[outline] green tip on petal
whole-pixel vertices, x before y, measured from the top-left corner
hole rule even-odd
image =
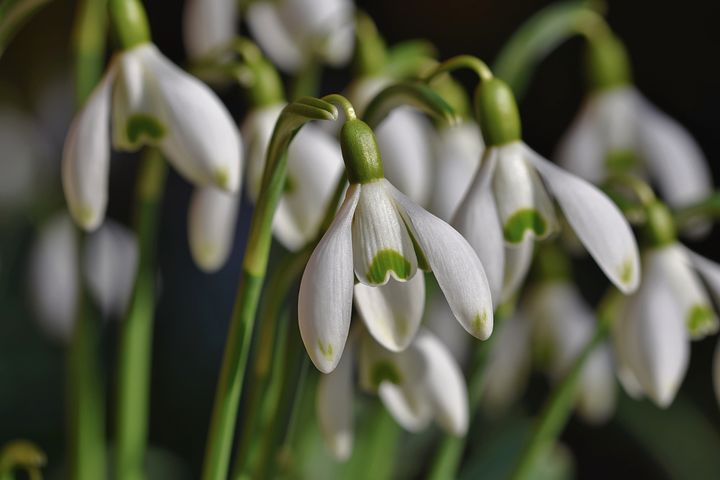
[[[325,344],[322,341],[318,340],[317,342],[318,348],[322,354],[328,361],[332,361],[333,359],[333,352],[334,350],[332,344],[329,343]]]
[[[374,284],[383,284],[386,280],[387,275],[390,271],[394,272],[398,280],[407,280],[411,272],[411,263],[398,252],[392,249],[385,249],[378,252],[374,258],[367,274],[368,280]]]
[[[483,334],[487,328],[488,316],[488,312],[484,311],[480,313],[473,319],[472,324],[475,333],[479,334]]]
[[[537,237],[544,237],[548,232],[548,225],[546,221],[538,211],[534,209],[521,209],[510,216],[504,226],[504,236],[505,240],[511,243],[521,243],[527,230],[534,232]]]
[[[376,388],[385,380],[397,385],[401,383],[402,378],[397,368],[391,363],[387,361],[382,361],[374,364],[371,371],[371,377],[372,385]]]
[[[127,139],[133,144],[139,144],[144,138],[151,142],[159,142],[165,135],[166,131],[164,126],[154,117],[150,115],[142,113],[135,113],[128,118],[126,129]]]
[[[630,259],[626,259],[623,263],[620,268],[620,280],[622,284],[627,285],[631,284],[634,276],[634,262]]]
[[[718,322],[711,307],[705,304],[695,304],[690,310],[686,319],[686,325],[692,338],[699,339],[718,330]]]
[[[226,168],[221,168],[216,171],[215,176],[215,183],[221,188],[227,190],[229,186],[230,175]]]

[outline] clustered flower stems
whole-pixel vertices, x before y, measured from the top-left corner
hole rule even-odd
[[[99,358],[100,328],[98,314],[90,305],[84,283],[80,278],[78,283],[80,287],[76,304],[76,319],[67,358],[68,380],[66,391],[68,431],[68,455],[69,477],[79,480],[89,480],[105,477],[106,467],[105,416],[105,397]],[[101,76],[104,62],[106,19],[106,5],[104,1],[84,0],[78,4],[73,45],[76,87],[76,105],[82,105],[91,93]]]

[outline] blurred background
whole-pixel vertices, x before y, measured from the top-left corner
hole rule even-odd
[[[62,144],[74,107],[69,51],[74,1],[54,0],[23,29],[0,60],[0,445],[18,437],[34,441],[49,454],[48,474],[61,471],[64,446],[64,402],[65,360],[63,344],[47,336],[34,320],[34,302],[27,289],[29,251],[40,225],[65,207],[58,175]],[[160,291],[154,338],[150,441],[178,471],[177,478],[197,478],[202,459],[208,420],[238,276],[244,235],[250,215],[247,201],[243,204],[237,244],[225,269],[213,275],[202,274],[192,262],[186,238],[186,216],[191,187],[171,170],[165,195],[159,244]],[[621,390],[617,415],[605,426],[589,427],[574,419],[561,437],[570,450],[577,478],[678,478],[678,472],[694,472],[694,478],[720,478],[719,450],[707,450],[720,445],[720,411],[712,389],[711,367],[715,336],[694,344],[689,372],[676,402],[665,412],[646,402],[630,401]],[[647,97],[693,132],[709,159],[716,183],[720,176],[720,91],[718,87],[717,53],[720,49],[720,3],[701,0],[674,1],[608,1],[608,22],[625,42],[632,58],[636,84]],[[492,62],[502,45],[527,18],[550,2],[537,0],[373,0],[355,2],[372,16],[389,44],[408,39],[425,38],[436,44],[441,59],[467,52]],[[581,41],[570,41],[540,66],[521,104],[525,141],[549,157],[580,105],[585,90]],[[468,456],[467,478],[492,477],[493,464],[503,453],[490,450],[490,443],[517,445],[530,416],[537,412],[549,390],[545,378],[532,378],[529,394],[506,418],[487,418]],[[181,66],[186,62],[182,41],[182,2],[146,0],[154,41],[166,55]],[[122,155],[113,160],[108,217],[130,226],[137,156]],[[106,372],[109,412],[112,416],[116,323],[108,321],[103,333],[103,368]],[[716,228],[710,236],[689,246],[711,259],[720,260],[720,230]],[[593,273],[579,280],[590,301],[596,301],[604,281],[590,264],[582,266]],[[323,92],[341,91],[351,78],[348,70],[326,72]],[[244,116],[245,102],[238,88],[221,92],[239,123]],[[414,472],[422,471],[422,457],[404,460],[418,465]],[[20,133],[7,125],[23,123]],[[460,76],[470,86],[473,78]]]

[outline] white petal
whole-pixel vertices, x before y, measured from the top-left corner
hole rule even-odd
[[[326,443],[337,460],[346,460],[352,454],[353,437],[353,342],[349,341],[344,355],[340,360],[335,370],[328,374],[321,376],[317,386],[316,408],[319,424]]]
[[[453,314],[441,291],[435,291],[433,294],[428,306],[425,326],[438,337],[453,355],[457,363],[461,365],[466,365],[470,357],[471,349],[474,345],[474,339],[468,335],[455,319]]]
[[[371,335],[385,348],[392,351],[400,351],[405,349],[414,338],[422,319],[425,302],[425,283],[423,273],[418,273],[405,283],[390,279],[386,285],[375,287],[369,286],[359,283],[355,285],[354,296],[355,304]]]
[[[628,223],[614,203],[598,189],[580,178],[566,172],[541,157],[530,149],[526,147],[529,158],[545,181],[560,205],[569,223],[584,245],[606,275],[623,293],[633,292],[638,286],[640,277],[638,248],[635,239]]]
[[[606,155],[606,146],[602,140],[601,127],[598,117],[597,103],[602,101],[602,94],[597,94],[587,100],[561,140],[554,156],[561,167],[574,174],[592,183],[596,184],[604,180],[606,175],[605,159]]]
[[[681,245],[679,245],[682,250],[687,257],[700,274],[709,288],[716,301],[720,303],[720,264],[719,264],[693,252],[687,248]]]
[[[623,339],[615,344],[621,350],[620,357],[647,394],[658,406],[665,408],[672,402],[685,374],[689,359],[689,340],[687,336],[682,309],[677,301],[669,284],[662,274],[662,266],[651,252],[646,259],[645,280],[636,294],[631,298],[625,315],[619,321],[615,333]]]
[[[380,124],[375,130],[378,144],[382,157],[385,175],[388,180],[412,200],[420,205],[428,204],[432,183],[432,146],[431,139],[432,129],[428,120],[419,112],[408,107],[394,109]]]
[[[344,169],[341,149],[337,140],[318,126],[310,124],[303,127],[290,144],[288,156],[287,186],[276,211],[273,222],[273,232],[279,241],[291,251],[296,251],[303,247],[316,237],[321,223]]]
[[[50,336],[66,343],[70,341],[75,320],[77,299],[79,293],[78,276],[78,239],[73,225],[67,215],[61,213],[51,218],[40,230],[31,250],[30,256],[29,285],[32,297],[32,305],[41,329]]]
[[[362,118],[366,108],[376,95],[382,91],[386,87],[394,83],[396,79],[386,76],[373,76],[369,77],[363,77],[355,79],[347,88],[346,96],[351,102],[354,107],[358,117]],[[326,122],[327,126],[338,122]]]
[[[674,120],[659,110],[638,93],[640,118],[639,125],[639,145],[644,159],[652,177],[656,181],[664,199],[673,207],[680,207],[704,199],[712,193],[712,176],[708,162],[700,147],[687,130]]]
[[[611,353],[607,343],[597,347],[588,358],[581,374],[578,396],[578,411],[585,421],[594,424],[598,424],[606,422],[615,410],[616,400],[616,387]]]
[[[532,263],[534,251],[534,242],[531,240],[525,240],[519,245],[505,248],[505,259],[504,278],[502,292],[500,297],[500,302],[504,302],[508,300],[519,290],[526,278]]]
[[[469,421],[467,386],[461,370],[448,350],[436,337],[426,330],[422,330],[419,334],[414,345],[426,359],[427,371],[425,375],[425,387],[428,396],[434,407],[435,413],[435,419],[442,428],[453,435],[462,436],[467,432]]]
[[[526,160],[526,150],[520,141],[500,147],[496,147],[498,151],[497,165],[491,183],[506,244],[520,244],[525,238],[545,238],[557,228],[554,207],[536,173]]]
[[[417,269],[417,260],[412,241],[407,229],[386,185],[391,185],[383,179],[362,185],[359,200],[352,225],[354,266],[356,275],[361,282],[370,285],[381,285],[387,282],[391,275],[398,280],[406,280],[414,276]]]
[[[486,374],[483,389],[482,402],[484,407],[492,413],[504,411],[517,400],[525,387],[530,370],[531,353],[530,332],[531,323],[520,311],[516,311],[513,315],[502,323],[496,333],[499,337],[494,340],[486,367]]]
[[[204,187],[196,189],[192,196],[188,213],[188,236],[192,257],[198,267],[202,270],[209,273],[216,271],[224,265],[232,249],[234,239],[237,216],[240,202],[239,194],[231,194],[213,187]]]
[[[235,35],[235,26],[237,18],[237,8],[238,2],[234,0],[187,0],[184,11],[184,42],[189,58],[196,59],[211,54],[214,50],[230,44]]]
[[[257,201],[260,191],[265,165],[267,150],[276,122],[284,107],[285,103],[281,103],[256,109],[249,113],[242,124],[241,131],[245,144],[245,157],[247,166],[246,181],[247,194],[253,202]],[[300,132],[304,131],[311,125],[306,125]]]
[[[124,315],[130,300],[135,282],[139,256],[138,244],[134,233],[116,222],[108,220],[96,231],[87,240],[83,254],[83,270],[88,288],[104,315],[120,318]]]
[[[404,385],[400,386],[386,381],[381,383],[378,390],[378,394],[384,406],[399,425],[409,432],[418,432],[424,430],[429,424],[433,416],[433,407],[428,400],[423,394],[424,392],[411,385]]]
[[[494,198],[491,189],[490,184],[497,161],[497,149],[491,148],[485,152],[481,165],[465,197],[457,209],[452,223],[468,242],[479,257],[485,271],[493,299],[497,302],[501,298],[505,273],[505,244]]]
[[[304,60],[301,46],[291,37],[278,13],[277,8],[272,2],[254,2],[247,7],[247,22],[250,32],[268,57],[282,70],[286,72],[295,72],[301,67]]]
[[[455,316],[469,333],[483,340],[488,338],[492,332],[493,324],[493,309],[489,286],[481,263],[471,246],[458,232],[449,225],[412,202],[390,184],[386,182],[395,199],[404,212],[408,224],[432,270]]]
[[[107,188],[109,172],[110,148],[110,133],[109,126],[111,90],[116,70],[116,63],[112,62],[101,81],[96,87],[83,108],[76,116],[71,125],[63,149],[62,172],[63,188],[70,212],[77,224],[89,231],[96,229],[104,218],[107,201]]]
[[[351,222],[360,194],[360,187],[353,185],[348,189],[346,199],[333,222],[310,257],[301,281],[298,302],[298,317],[301,336],[310,357],[317,368],[324,373],[331,372],[337,365],[341,357],[347,337],[351,319],[353,286],[352,243]]]
[[[40,130],[31,116],[18,109],[5,104],[0,109],[0,144],[3,150],[0,159],[0,213],[16,211],[34,198],[42,190],[42,184],[37,180],[45,180],[45,177],[52,175],[54,183],[56,177],[49,167],[48,160],[55,162],[55,153],[50,154],[50,147],[47,136]]]
[[[479,167],[484,148],[483,142],[478,125],[469,121],[455,126],[442,128],[439,132],[435,148],[436,164],[433,194],[431,204],[431,212],[449,223],[471,185],[476,172]]]
[[[153,94],[162,106],[162,112],[168,131],[162,142],[163,151],[176,168],[190,181],[200,186],[214,185],[227,191],[234,192],[238,190],[241,180],[242,147],[240,136],[232,118],[226,108],[208,86],[181,70],[166,58],[152,45],[148,45],[143,52],[143,64],[155,82]]]

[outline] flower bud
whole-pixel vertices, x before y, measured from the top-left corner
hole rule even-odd
[[[517,105],[511,89],[506,83],[497,78],[493,78],[479,83],[475,93],[475,109],[485,142],[488,147],[505,145],[521,139],[521,124]]]

